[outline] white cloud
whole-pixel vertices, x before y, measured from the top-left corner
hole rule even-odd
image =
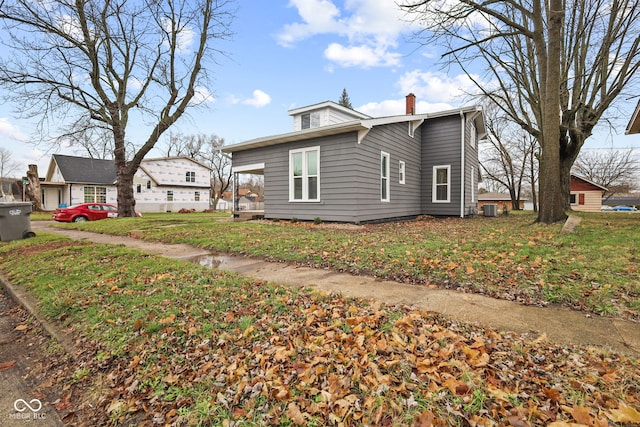
[[[296,8],[303,22],[289,24],[285,25],[283,31],[277,36],[279,44],[289,47],[299,41],[317,34],[337,32],[341,32],[342,25],[339,20],[340,11],[330,0],[291,0],[288,6]]]
[[[468,93],[473,93],[477,91],[476,87],[472,80],[465,74],[460,74],[451,76],[441,72],[426,72],[419,70],[414,70],[403,75],[398,82],[399,86],[403,94],[414,93],[418,100],[425,99],[432,102],[441,103],[447,103],[452,102],[459,103],[463,102]]]
[[[371,102],[357,108],[355,109],[358,111],[373,117],[382,117],[400,115],[406,114],[406,101],[404,97],[400,99],[386,100],[379,102]],[[417,100],[416,105],[416,113],[421,114],[448,110],[454,108],[451,104],[442,102],[438,103],[433,103]]]
[[[13,124],[6,118],[0,118],[0,136],[15,140],[21,142],[27,142],[28,138],[18,127]]]
[[[215,101],[215,98],[207,88],[203,86],[198,86],[194,88],[194,92],[195,90],[194,96],[191,101],[191,105],[192,104],[198,105],[204,103],[210,103]]]
[[[253,90],[253,97],[249,99],[242,100],[241,103],[246,105],[250,105],[258,108],[263,107],[271,103],[271,97],[266,93],[260,90]]]
[[[394,66],[399,65],[401,54],[389,52],[384,48],[374,47],[363,45],[346,47],[338,43],[331,43],[326,49],[324,53],[326,58],[344,67],[351,67],[356,66],[366,68],[381,66]]]
[[[409,24],[402,19],[404,14],[395,2],[387,0],[347,0],[342,11],[330,0],[290,0],[290,7],[296,7],[302,21],[286,25],[277,37],[279,44],[288,48],[303,40],[320,34],[333,34],[347,39],[347,43],[332,43],[325,49],[325,58],[347,67],[356,66],[370,67],[377,66],[395,66],[399,64],[401,55],[392,51],[397,45],[397,39],[405,31],[409,30]]]
[[[378,102],[371,102],[357,108],[361,112],[374,117],[401,115],[406,113],[406,95],[412,93],[416,95],[416,113],[421,114],[448,110],[462,106],[468,101],[466,93],[472,93],[476,91],[475,85],[467,75],[461,74],[450,76],[441,72],[424,72],[420,70],[414,70],[401,76],[397,82],[401,97],[397,99],[385,100]]]
[[[196,34],[192,29],[186,26],[180,27],[181,23],[174,23],[179,26],[174,30],[177,31],[176,44],[176,52],[179,54],[189,53],[194,38]],[[170,18],[164,18],[162,22],[163,27],[166,32],[170,34],[173,30],[172,27],[174,24]]]

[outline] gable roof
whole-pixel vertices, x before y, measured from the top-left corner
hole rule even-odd
[[[87,158],[57,154],[53,154],[47,175],[48,180],[53,172],[54,164],[57,166],[66,183],[80,183],[103,184],[113,185],[116,181],[116,176],[115,161],[111,160]]]
[[[312,105],[289,110],[288,113],[291,116],[307,112],[319,110],[325,108],[331,108],[339,111],[347,115],[349,115],[355,118],[367,119],[372,117],[365,114],[341,105],[337,103],[330,101],[326,101]]]
[[[57,154],[53,154],[46,177],[50,181],[56,165],[62,175],[64,182],[69,183],[115,185],[117,178],[115,164],[115,160],[97,159]],[[187,156],[178,156],[174,157],[167,157],[148,159],[143,159],[139,168],[156,181],[146,168],[144,167],[145,163],[178,159],[188,160],[199,166],[208,170],[212,170],[211,168]]]
[[[393,116],[378,118],[372,118],[353,120],[341,123],[282,134],[258,138],[221,148],[223,152],[230,153],[285,143],[305,140],[325,136],[336,135],[356,131],[359,133],[358,142],[361,142],[367,132],[375,126],[397,123],[408,122],[414,122],[417,128],[424,120],[440,117],[470,113],[480,112],[483,110],[478,106],[473,106],[432,113]],[[485,133],[484,128],[484,121],[480,113],[476,119],[480,121],[481,127],[478,128],[478,138],[483,137]]]
[[[589,180],[585,178],[578,176],[574,174],[571,174],[571,178],[574,179],[581,181],[593,187],[595,187],[595,189],[603,191],[607,191],[608,189],[607,188]]]
[[[625,134],[635,134],[640,133],[640,101],[639,101],[629,122],[626,129]]]

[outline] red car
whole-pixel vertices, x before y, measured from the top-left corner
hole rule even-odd
[[[113,205],[105,203],[84,203],[82,204],[74,205],[64,208],[57,208],[53,215],[53,219],[60,222],[80,222],[100,220],[110,218],[117,218],[118,214],[117,207]],[[136,212],[137,216],[141,216],[140,214]]]

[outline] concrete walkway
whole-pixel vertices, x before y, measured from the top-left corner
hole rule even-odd
[[[43,232],[57,233],[73,238],[108,244],[118,243],[147,252],[198,263],[238,273],[244,276],[291,286],[310,287],[327,291],[339,291],[345,295],[364,298],[374,298],[389,304],[403,304],[430,311],[440,312],[453,320],[476,323],[500,331],[513,331],[519,333],[529,333],[538,336],[546,335],[547,339],[557,343],[593,346],[611,350],[640,358],[640,323],[613,318],[601,317],[559,307],[532,307],[478,295],[414,285],[409,285],[368,277],[333,272],[329,270],[300,267],[281,263],[272,263],[250,258],[210,254],[201,249],[186,245],[172,245],[147,242],[137,239],[49,227],[47,222],[33,221],[32,228],[36,233]]]

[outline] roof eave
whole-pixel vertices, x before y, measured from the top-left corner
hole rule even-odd
[[[636,134],[640,133],[640,101],[639,101],[629,122],[626,129],[625,134]]]
[[[221,148],[223,152],[231,153],[251,149],[270,146],[290,142],[301,141],[320,137],[329,136],[354,131],[368,129],[368,127],[362,124],[362,121],[358,120],[327,126],[282,134],[254,139],[225,147]]]

